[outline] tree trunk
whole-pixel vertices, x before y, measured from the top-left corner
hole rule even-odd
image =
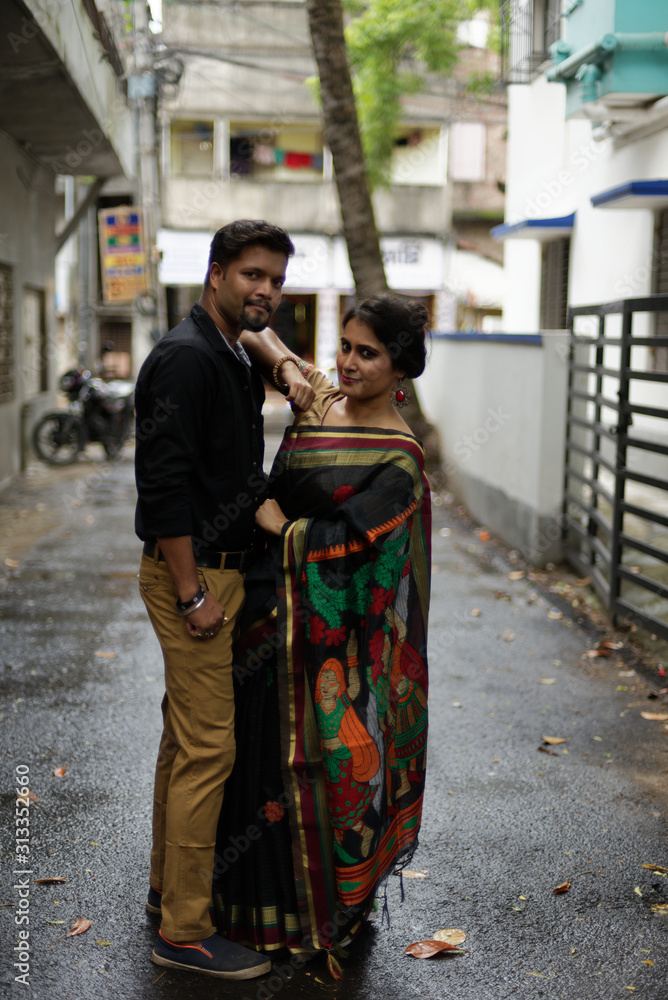
[[[344,235],[358,300],[388,289],[366,174],[351,77],[344,37],[344,24],[341,0],[306,0],[313,48],[320,79],[325,141],[332,154]]]
[[[344,235],[358,300],[388,290],[372,202],[368,185],[351,76],[344,36],[344,20],[341,0],[307,0],[306,4],[314,53],[319,72],[325,142],[332,154]],[[423,442],[427,467],[434,468],[440,464],[440,450],[437,432],[424,418],[414,389],[409,404],[402,414],[415,434]]]

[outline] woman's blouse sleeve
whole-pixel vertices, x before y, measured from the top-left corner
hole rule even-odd
[[[310,408],[305,411],[298,411],[295,416],[294,423],[300,425],[320,425],[324,415],[331,404],[340,394],[339,390],[332,383],[319,369],[312,367],[311,369],[303,373],[317,394]]]

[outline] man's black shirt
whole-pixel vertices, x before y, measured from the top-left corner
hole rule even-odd
[[[189,316],[158,342],[141,367],[136,386],[136,478],[138,493],[135,527],[140,540],[191,535],[196,555],[203,548],[219,551],[236,551],[251,548],[256,536],[254,512],[266,497],[266,478],[262,470],[264,441],[261,408],[266,394],[259,373],[242,362],[223,340],[223,336],[205,310],[196,303]]]

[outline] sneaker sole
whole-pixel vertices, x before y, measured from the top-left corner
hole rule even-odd
[[[164,967],[198,972],[215,977],[236,980],[242,980],[254,978],[268,973],[271,969],[271,961],[267,961],[250,969],[244,969],[237,971],[221,971],[205,969],[199,966],[193,966],[183,962],[178,962],[160,955],[154,950],[151,956],[153,963]]]

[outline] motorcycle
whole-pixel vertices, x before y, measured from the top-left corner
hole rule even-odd
[[[65,372],[60,381],[60,388],[69,400],[68,411],[53,411],[42,416],[33,430],[32,440],[35,451],[41,459],[51,464],[64,466],[73,463],[89,442],[101,442],[109,459],[116,458],[132,431],[134,422],[134,383],[123,380],[115,380],[107,383],[95,377],[86,368]]]

